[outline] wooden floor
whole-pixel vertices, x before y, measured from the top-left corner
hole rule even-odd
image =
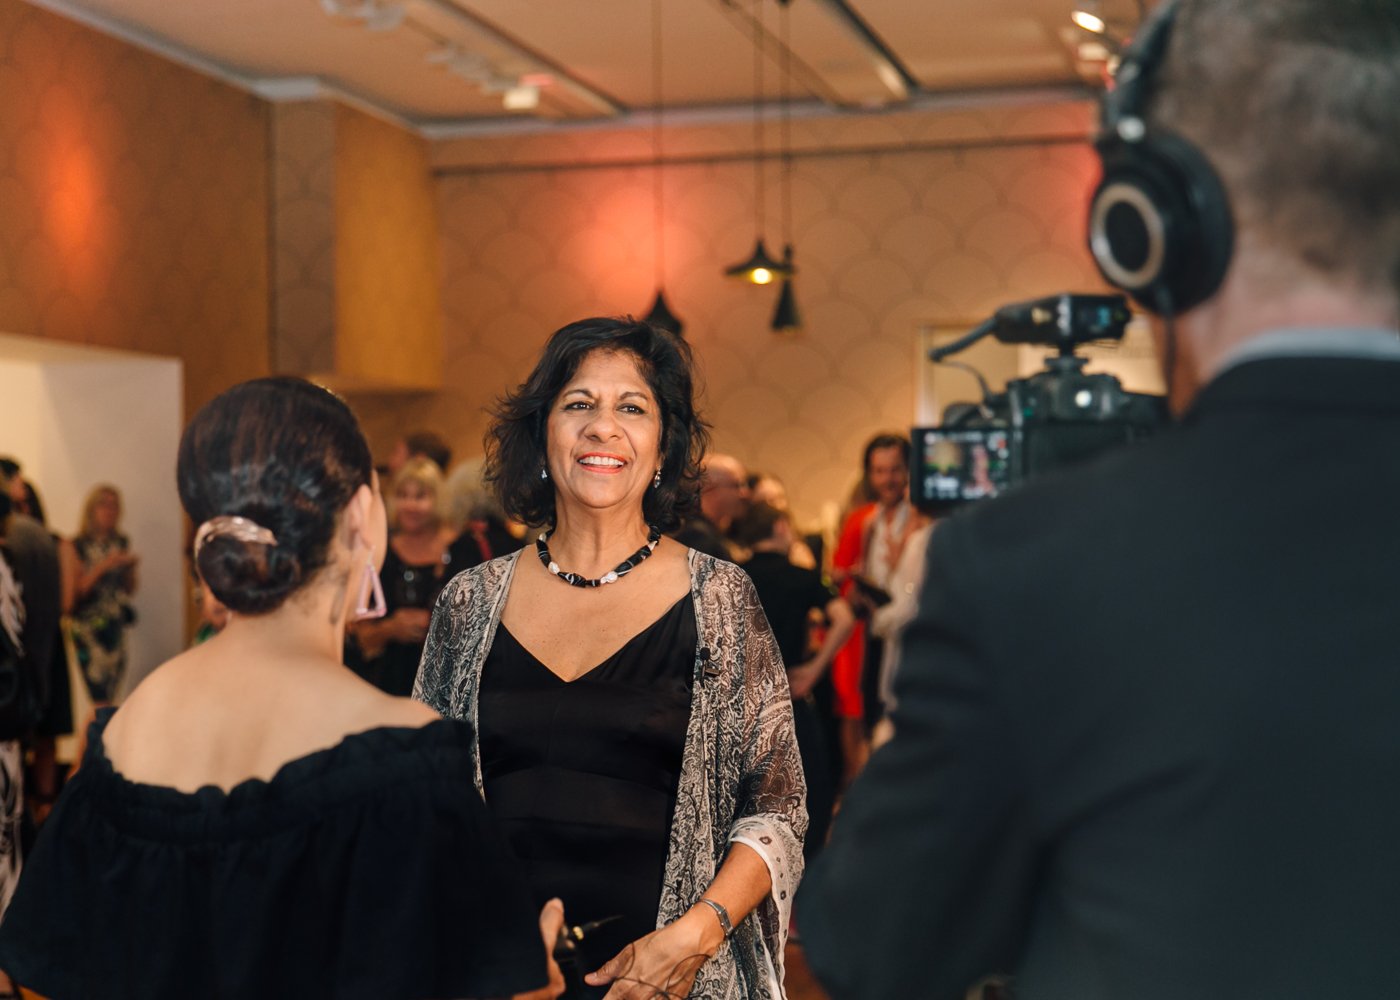
[[[810,972],[800,945],[788,944],[785,954],[787,1000],[829,1000],[828,994],[823,991]]]

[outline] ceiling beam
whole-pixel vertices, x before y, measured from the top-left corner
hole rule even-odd
[[[416,0],[490,37],[499,44],[539,67],[540,71],[549,73],[562,88],[599,113],[612,117],[623,115],[628,109],[622,102],[573,74],[565,67],[471,10],[458,0]]]
[[[846,0],[820,0],[821,4],[853,37],[875,65],[876,74],[884,85],[900,100],[904,100],[911,94],[921,90],[922,86],[890,47]]]

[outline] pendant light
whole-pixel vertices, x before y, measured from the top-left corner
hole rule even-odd
[[[800,332],[803,326],[801,314],[796,302],[792,278],[790,275],[782,279],[782,286],[777,305],[771,324],[771,329],[777,333],[793,333]],[[794,271],[791,244],[785,248],[784,265],[790,271]]]
[[[780,40],[783,51],[783,77],[781,95],[781,127],[780,140],[782,155],[782,230],[784,242],[782,287],[771,325],[772,331],[780,333],[799,332],[803,326],[800,312],[796,303],[793,280],[796,273],[792,232],[791,179],[792,158],[790,133],[791,57],[789,23],[789,0],[778,0],[780,7]]]
[[[724,275],[754,284],[766,285],[787,274],[783,264],[774,259],[767,250],[763,236],[764,192],[763,133],[761,115],[763,43],[763,0],[756,0],[757,18],[754,24],[754,96],[753,101],[755,188],[755,219],[756,241],[753,253],[745,260],[726,269]]]
[[[666,300],[664,290],[665,259],[664,252],[664,192],[662,154],[663,137],[662,130],[662,57],[661,0],[652,0],[653,114],[654,196],[654,232],[655,242],[654,265],[656,292],[655,299],[645,319],[647,323],[681,336],[684,328],[682,321],[675,315]]]

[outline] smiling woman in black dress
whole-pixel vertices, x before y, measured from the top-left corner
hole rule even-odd
[[[527,523],[549,525],[532,547],[468,570],[449,583],[434,613],[415,694],[447,715],[479,723],[476,783],[526,868],[538,901],[560,896],[574,923],[615,918],[585,943],[586,995],[616,1000],[691,993],[724,1000],[780,997],[788,907],[801,872],[804,789],[781,658],[747,576],[731,563],[702,555],[662,536],[694,502],[706,434],[693,406],[689,348],[673,335],[631,320],[591,319],[556,332],[528,380],[500,405],[488,444],[488,471],[509,514]]]

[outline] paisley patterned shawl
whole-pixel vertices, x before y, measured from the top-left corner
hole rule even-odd
[[[698,641],[695,659],[694,690],[657,919],[658,929],[680,917],[708,889],[732,841],[746,844],[764,859],[772,880],[771,894],[741,923],[714,958],[704,964],[689,995],[696,1000],[783,1000],[783,952],[792,902],[803,868],[801,839],[807,825],[805,782],[794,735],[790,697],[779,650],[749,577],[736,565],[690,550],[689,559]],[[477,698],[482,666],[493,641],[520,552],[472,568],[456,576],[441,594],[433,615],[413,696],[447,716],[477,724]],[[483,792],[480,757],[476,752],[475,781],[478,793]]]

